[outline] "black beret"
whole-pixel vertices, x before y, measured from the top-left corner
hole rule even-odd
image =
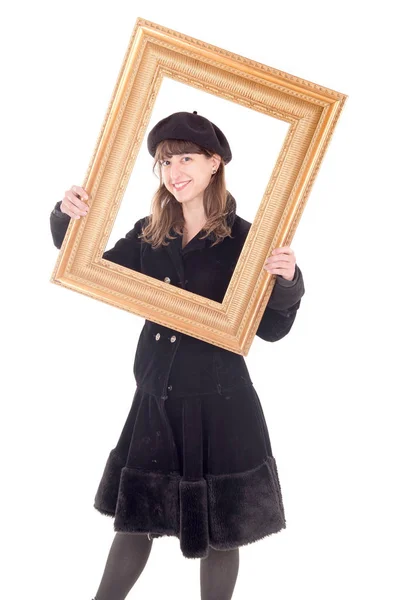
[[[185,112],[180,112],[174,113],[158,122],[149,133],[147,141],[148,150],[153,157],[155,156],[157,145],[162,141],[169,139],[175,139],[191,141],[221,156],[225,164],[231,160],[232,156],[228,141],[223,133],[217,126],[207,119],[199,115],[194,111],[193,113]]]

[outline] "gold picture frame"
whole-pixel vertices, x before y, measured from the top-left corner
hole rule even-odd
[[[136,22],[82,186],[90,193],[90,211],[84,219],[71,220],[50,281],[239,354],[247,355],[273,288],[275,277],[263,269],[266,258],[274,248],[290,244],[304,209],[307,199],[346,99],[346,95],[281,71],[140,18]],[[145,133],[162,80],[167,77],[289,123],[289,127],[253,222],[222,303],[214,301],[103,259],[102,256]]]

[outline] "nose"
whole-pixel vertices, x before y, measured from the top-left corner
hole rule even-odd
[[[179,181],[180,173],[180,165],[177,161],[177,163],[172,163],[170,166],[170,178],[173,183],[177,181]]]

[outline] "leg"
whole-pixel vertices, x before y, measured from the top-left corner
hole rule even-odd
[[[231,600],[237,578],[239,566],[239,548],[223,551],[218,551],[210,547],[208,557],[201,559],[200,570],[201,596],[201,600]]]
[[[131,589],[139,577],[147,562],[152,546],[153,540],[150,540],[146,534],[140,534],[120,532],[116,532],[115,536],[110,549],[102,579],[94,600],[124,600]]]

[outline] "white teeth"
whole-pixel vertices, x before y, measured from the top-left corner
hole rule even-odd
[[[178,189],[180,189],[189,183],[190,182],[184,182],[186,183],[178,184],[174,184],[174,187]]]

